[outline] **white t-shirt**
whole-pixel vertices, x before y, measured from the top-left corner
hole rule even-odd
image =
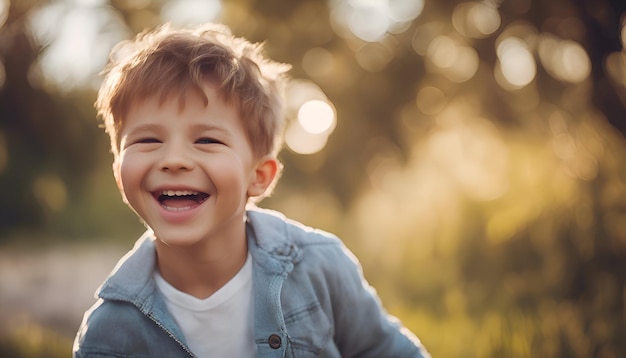
[[[216,292],[206,299],[200,299],[178,290],[165,281],[156,269],[153,275],[158,288],[165,297],[167,308],[181,328],[187,341],[188,346],[195,355],[201,358],[208,357],[256,357],[256,349],[253,328],[254,321],[252,275],[252,259],[249,253],[245,264],[235,276]]]

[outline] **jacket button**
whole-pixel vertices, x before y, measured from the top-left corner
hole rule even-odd
[[[277,349],[281,347],[281,338],[280,336],[276,334],[273,334],[268,337],[269,345],[272,349]]]

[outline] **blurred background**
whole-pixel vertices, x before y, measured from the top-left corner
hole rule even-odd
[[[260,204],[339,235],[361,260],[368,280],[376,287],[388,309],[421,338],[434,357],[620,357],[626,356],[626,35],[626,2],[619,0],[231,0],[0,0],[0,186],[0,326],[0,357],[67,357],[83,313],[93,302],[93,292],[144,229],[136,218],[122,203],[111,174],[112,157],[93,107],[100,71],[113,44],[166,21],[180,26],[218,20],[230,26],[236,35],[263,43],[270,58],[294,65],[288,97],[289,124],[282,159],[286,169],[274,195]]]

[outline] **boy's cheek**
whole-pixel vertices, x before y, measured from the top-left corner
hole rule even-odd
[[[123,202],[128,205],[129,203],[124,191],[122,180],[121,169],[121,164],[118,156],[114,161],[112,165],[113,174],[115,179],[116,184],[120,193],[122,197]]]

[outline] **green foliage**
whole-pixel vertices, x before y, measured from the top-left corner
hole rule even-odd
[[[48,328],[43,327],[35,323],[21,324],[13,329],[9,335],[0,335],[0,357],[23,358],[30,358],[39,357],[56,358],[67,357],[71,355],[71,340],[54,332]]]

